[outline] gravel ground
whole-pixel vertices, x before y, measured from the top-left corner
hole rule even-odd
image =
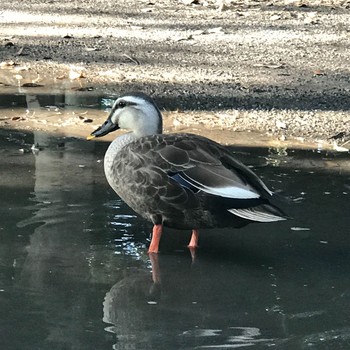
[[[237,1],[187,0],[134,1],[83,0],[77,1],[47,0],[3,2],[0,17],[0,82],[4,91],[23,85],[35,93],[40,83],[48,92],[71,88],[67,82],[78,81],[83,90],[92,90],[97,94],[113,95],[130,90],[141,90],[151,94],[163,108],[169,111],[192,111],[188,113],[176,113],[174,123],[201,126],[205,128],[219,127],[237,131],[247,130],[267,133],[277,139],[322,140],[335,141],[338,146],[350,147],[350,1],[330,0],[301,1],[285,0],[257,1],[245,0]]]

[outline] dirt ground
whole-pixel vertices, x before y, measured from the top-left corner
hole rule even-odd
[[[350,147],[350,1],[332,0],[297,1],[291,0],[244,0],[238,1],[230,0],[134,1],[83,0],[77,1],[47,0],[14,0],[2,3],[0,17],[0,93],[55,94],[69,94],[72,89],[74,93],[112,96],[132,90],[141,90],[152,95],[162,109],[168,111],[168,128],[192,128],[209,136],[212,129],[218,132],[247,131],[260,134],[282,142],[297,140],[309,145],[321,140],[342,151]],[[15,118],[4,118],[2,126],[22,127]]]

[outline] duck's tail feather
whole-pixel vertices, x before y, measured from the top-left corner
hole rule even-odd
[[[248,208],[238,208],[228,209],[229,212],[235,215],[244,219],[256,222],[271,222],[285,220],[290,218],[278,208],[271,204],[262,204],[257,206]]]

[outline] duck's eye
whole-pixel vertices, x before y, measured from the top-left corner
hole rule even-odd
[[[121,101],[118,103],[118,107],[120,108],[124,108],[126,106],[126,102],[125,101]]]

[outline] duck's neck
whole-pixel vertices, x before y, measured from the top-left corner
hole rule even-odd
[[[120,150],[128,144],[136,140],[137,136],[133,133],[126,133],[116,138],[109,146],[106,152],[104,159],[104,169],[108,182],[110,178],[112,173],[112,168],[113,162],[117,157],[118,154]]]

